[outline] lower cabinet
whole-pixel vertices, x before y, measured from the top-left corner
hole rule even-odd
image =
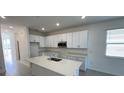
[[[64,76],[60,74],[45,68],[32,63],[31,67],[32,75],[37,76]]]

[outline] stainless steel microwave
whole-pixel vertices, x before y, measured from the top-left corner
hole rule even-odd
[[[59,48],[67,48],[67,42],[66,41],[64,42],[59,42],[58,45]]]

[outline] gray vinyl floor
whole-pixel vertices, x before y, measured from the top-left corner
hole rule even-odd
[[[110,74],[109,74],[97,71],[88,69],[86,72],[82,71],[80,71],[80,76],[115,76]]]
[[[21,63],[17,62],[18,63],[10,64],[6,64],[6,76],[32,76],[31,71],[31,69],[25,65]],[[86,72],[80,71],[80,76],[113,76],[110,74],[104,73],[92,70],[89,70],[89,68]]]

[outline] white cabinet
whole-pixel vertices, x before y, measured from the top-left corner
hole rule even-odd
[[[67,37],[65,32],[64,34],[60,34],[59,39],[61,41],[67,41]]]
[[[45,47],[49,47],[49,37],[47,37],[49,36],[45,37]]]
[[[57,35],[53,35],[52,40],[53,38],[52,43],[53,41],[53,46],[51,47],[57,47],[58,45]]]
[[[80,31],[80,39],[79,44],[80,42],[80,48],[87,48],[88,46],[88,31]]]
[[[67,48],[72,48],[73,47],[72,44],[73,43],[72,40],[73,42],[72,37],[72,33],[67,33]]]
[[[30,42],[34,42],[35,38],[34,40],[34,35],[29,35]]]
[[[35,36],[35,41],[38,42],[40,42],[40,36],[35,35],[37,36]]]
[[[88,31],[80,31],[78,32],[73,32],[73,46],[72,44],[73,48],[87,48],[88,40]]]
[[[67,41],[67,34],[65,33],[66,34],[62,34],[62,41]]]
[[[45,45],[46,47],[50,47],[50,42],[49,44],[50,40],[48,35],[46,38],[45,36]]]
[[[40,42],[40,36],[34,35],[30,35],[29,38],[30,38],[30,42]]]
[[[73,48],[80,48],[80,41],[79,43],[80,37],[79,38],[80,33],[78,32],[73,32],[73,43],[72,44]]]
[[[30,41],[31,42],[38,42],[40,46],[41,47],[45,47],[45,37],[36,35],[29,35]]]
[[[45,47],[45,37],[41,36],[40,37],[40,47]]]
[[[62,41],[67,41],[67,48],[87,48],[88,36],[88,31],[76,31],[78,32],[73,32],[62,34],[53,35],[45,37],[44,36],[45,40],[44,38],[44,43],[45,45],[43,46],[48,47],[58,47],[58,43]]]
[[[49,36],[49,47],[53,47],[53,36]]]
[[[58,43],[62,41],[67,41],[67,37],[66,34],[56,34],[58,35],[53,35],[45,37],[45,46],[48,47],[53,47],[57,48],[58,47]]]

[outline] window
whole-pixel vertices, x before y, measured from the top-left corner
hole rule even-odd
[[[124,29],[117,29],[113,30],[108,30],[107,33],[106,47],[106,56],[122,57],[124,57]]]

